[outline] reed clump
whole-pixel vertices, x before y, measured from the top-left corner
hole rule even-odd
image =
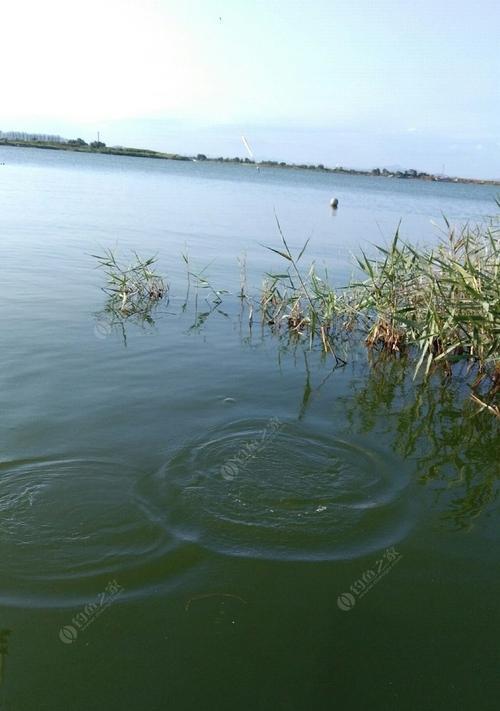
[[[105,337],[115,330],[121,334],[125,347],[127,344],[127,327],[131,324],[142,328],[155,326],[154,314],[161,301],[168,296],[169,286],[154,269],[156,257],[145,259],[139,257],[136,252],[132,252],[134,259],[129,263],[125,264],[118,259],[112,250],[106,250],[103,255],[92,255],[98,262],[98,268],[103,269],[107,277],[107,282],[103,289],[107,297],[106,301],[102,310],[95,314],[96,320],[96,333],[101,338]]]
[[[414,364],[414,375],[421,374],[424,380],[438,368],[448,376],[463,372],[472,388],[471,397],[480,407],[500,417],[498,394],[500,387],[500,313],[499,248],[500,216],[482,224],[455,229],[445,220],[446,230],[437,246],[418,248],[403,242],[398,229],[389,247],[376,247],[376,256],[368,257],[363,251],[356,261],[363,277],[340,288],[333,285],[326,270],[321,275],[313,264],[303,269],[302,262],[309,241],[294,255],[276,217],[282,248],[267,247],[286,262],[284,271],[267,274],[257,300],[248,293],[245,259],[240,261],[241,285],[239,296],[242,306],[248,305],[250,329],[255,315],[260,314],[263,325],[279,336],[296,343],[316,344],[324,353],[333,355],[337,366],[346,365],[353,346],[363,342],[372,353],[389,357],[403,357]],[[153,307],[168,294],[168,286],[154,268],[156,258],[142,259],[134,251],[134,261],[124,266],[110,249],[101,256],[94,255],[107,277],[105,289],[108,298],[103,315],[114,325],[132,321],[151,324]],[[216,289],[205,276],[206,268],[198,273],[192,270],[189,258],[185,253],[188,287],[183,312],[189,303],[191,286],[195,287],[195,329],[201,328],[213,312],[228,316],[220,308],[225,290]],[[205,290],[208,308],[198,309],[198,293]]]
[[[307,248],[308,240],[298,254],[294,256],[282,231],[278,220],[276,220],[283,246],[282,250],[267,247],[288,262],[288,267],[284,273],[268,273],[262,288],[259,305],[264,323],[270,326],[275,333],[288,335],[300,340],[308,339],[311,345],[316,341],[320,343],[323,350],[333,355],[338,365],[346,364],[345,344],[347,335],[353,328],[356,318],[356,313],[354,301],[355,290],[336,290],[330,285],[327,270],[321,277],[313,263],[305,272],[301,268],[300,262]]]
[[[112,250],[108,249],[103,255],[92,255],[98,262],[98,267],[104,270],[107,277],[107,283],[103,290],[108,296],[108,308],[124,316],[129,316],[147,313],[155,303],[164,298],[168,292],[168,286],[163,279],[153,268],[156,261],[156,256],[145,259],[140,258],[137,253],[133,252],[134,260],[127,264],[120,262]]]
[[[348,333],[361,333],[367,348],[396,356],[407,355],[415,360],[415,374],[422,372],[425,378],[435,368],[442,367],[448,375],[452,375],[455,364],[464,363],[473,389],[473,396],[480,405],[499,415],[500,411],[495,399],[500,387],[500,344],[499,219],[493,218],[486,224],[455,229],[446,221],[446,233],[436,247],[418,249],[402,241],[398,230],[389,247],[377,247],[377,255],[370,259],[363,252],[357,261],[364,278],[337,290],[329,282],[327,274],[320,279],[313,264],[305,273],[300,270],[299,263],[307,246],[307,242],[296,257],[292,253],[278,223],[283,249],[269,248],[289,263],[285,273],[268,275],[261,292],[260,304],[263,318],[273,329],[300,339],[318,339],[324,351],[333,353],[338,362],[344,362],[345,342]]]
[[[388,250],[378,246],[379,258],[369,259],[364,255],[357,262],[368,278],[359,285],[363,293],[358,308],[371,325],[367,337],[367,344],[373,347],[378,344],[390,351],[410,347],[418,351],[417,372],[421,367],[427,374],[433,364],[440,363],[449,369],[451,364],[460,360],[476,367],[479,374],[494,373],[499,364],[500,300],[498,235],[498,226],[493,221],[482,227],[465,227],[458,231],[448,225],[447,235],[436,248],[418,250],[400,241],[398,232]]]
[[[453,363],[462,362],[475,374],[474,387],[489,379],[493,389],[497,387],[500,374],[499,343],[500,339],[499,220],[492,220],[486,225],[454,229],[447,222],[447,234],[436,247],[418,250],[400,240],[398,232],[388,249],[378,247],[379,258],[369,259],[364,255],[357,262],[367,278],[357,285],[362,296],[356,307],[368,330],[366,341],[369,347],[379,347],[392,352],[410,349],[416,357],[416,372],[422,369],[426,376],[433,366],[441,365],[451,375]]]

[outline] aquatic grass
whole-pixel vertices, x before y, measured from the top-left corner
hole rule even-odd
[[[345,365],[346,361],[340,354],[339,344],[332,336],[334,317],[345,312],[345,305],[326,280],[322,280],[316,272],[314,263],[305,273],[300,267],[299,263],[307,248],[309,239],[304,244],[296,257],[291,251],[276,214],[276,222],[283,248],[265,247],[290,263],[284,273],[268,273],[262,289],[260,304],[264,321],[278,332],[286,328],[288,333],[299,340],[308,337],[311,347],[315,339],[319,341],[324,351],[332,354],[337,365]]]
[[[103,269],[107,277],[107,285],[102,289],[108,296],[113,307],[123,315],[132,315],[143,312],[154,303],[162,299],[168,292],[168,286],[160,275],[153,270],[153,266],[157,260],[156,256],[145,259],[140,258],[137,253],[133,252],[135,260],[128,264],[121,263],[111,249],[106,249],[103,255],[92,255],[98,262],[98,268]]]
[[[184,301],[182,307],[182,312],[185,312],[190,303],[191,295],[191,289],[195,289],[194,304],[194,321],[189,330],[192,331],[200,331],[212,314],[217,313],[225,317],[229,317],[220,307],[223,302],[223,297],[230,292],[224,289],[217,289],[208,278],[207,271],[211,263],[208,264],[199,271],[195,271],[191,264],[189,253],[187,247],[185,251],[181,256],[186,268],[187,289]],[[206,310],[200,310],[199,299],[199,293],[207,291],[207,295],[203,300],[207,307],[202,307]]]
[[[92,255],[98,262],[97,266],[105,272],[107,279],[106,285],[102,288],[107,297],[104,307],[96,316],[101,337],[114,330],[120,331],[125,345],[127,345],[126,325],[134,324],[141,327],[154,326],[153,313],[160,301],[168,295],[169,288],[162,277],[154,270],[154,265],[157,261],[155,256],[145,259],[139,257],[137,253],[133,252],[134,259],[131,263],[125,264],[120,261],[112,250],[108,249],[101,255]]]
[[[441,368],[450,377],[459,362],[466,365],[474,401],[482,408],[498,416],[500,411],[496,398],[500,387],[500,343],[499,220],[495,217],[485,224],[454,229],[445,219],[446,233],[435,248],[418,248],[401,241],[399,226],[389,246],[377,246],[376,256],[370,258],[362,251],[356,262],[364,279],[353,282],[342,288],[333,288],[326,272],[324,279],[319,276],[313,263],[306,272],[298,265],[307,247],[307,241],[295,258],[277,220],[282,249],[267,247],[289,263],[284,273],[268,274],[261,291],[260,300],[263,321],[275,332],[300,341],[319,342],[323,351],[334,354],[337,364],[345,364],[347,356],[346,345],[350,333],[361,334],[369,350],[398,357],[408,354],[414,362],[414,378],[420,374],[425,381],[435,368]]]
[[[216,289],[206,275],[206,273],[211,263],[208,264],[199,271],[197,272],[192,268],[188,250],[187,250],[182,254],[182,258],[186,266],[187,280],[187,291],[185,303],[183,309],[184,310],[189,300],[191,286],[198,290],[207,290],[211,297],[211,303],[217,306],[222,303],[224,295],[230,293],[224,289]]]
[[[476,375],[475,388],[488,376],[494,384],[499,377],[500,301],[498,227],[494,219],[487,226],[473,227],[467,226],[458,231],[448,226],[448,236],[436,248],[418,251],[409,245],[401,242],[397,232],[390,249],[379,248],[383,259],[359,259],[358,264],[368,278],[359,285],[364,294],[357,307],[370,325],[366,344],[397,352],[410,347],[416,355],[415,375],[422,369],[426,377],[433,366],[441,364],[450,375],[454,363],[464,360]]]
[[[255,316],[260,315],[261,325],[293,347],[303,344],[310,349],[317,348],[334,358],[336,367],[345,365],[362,342],[374,358],[404,358],[413,364],[414,379],[424,382],[438,369],[448,377],[464,373],[471,388],[471,397],[480,410],[499,416],[498,391],[500,387],[500,342],[499,217],[493,217],[487,223],[455,229],[445,219],[446,231],[437,246],[417,248],[401,240],[399,226],[389,245],[376,247],[375,257],[362,252],[356,259],[361,278],[340,287],[333,285],[326,269],[320,274],[314,262],[306,267],[302,264],[309,240],[295,253],[291,251],[278,219],[275,215],[281,246],[266,246],[286,263],[284,270],[267,273],[257,298],[251,295],[248,288],[245,257],[239,258],[241,319],[244,309],[248,308],[248,325],[251,330]],[[135,261],[126,266],[120,263],[112,251],[108,249],[103,256],[93,255],[108,277],[104,290],[109,297],[104,312],[115,323],[123,324],[125,319],[152,324],[152,307],[168,293],[168,286],[154,270],[156,258],[142,259],[134,252]],[[208,266],[199,271],[194,270],[187,251],[182,256],[187,271],[187,291],[182,311],[186,310],[194,289],[194,322],[190,330],[200,330],[214,312],[229,317],[220,307],[227,290],[215,288],[207,276]]]

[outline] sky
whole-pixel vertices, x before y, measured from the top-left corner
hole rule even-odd
[[[230,156],[247,154],[240,135],[246,136],[257,160],[270,159],[364,168],[398,167],[484,178],[500,178],[500,1],[491,0],[310,0],[19,0],[2,5],[0,44],[0,129],[52,133],[94,140],[98,131],[107,145],[127,145],[174,152]]]

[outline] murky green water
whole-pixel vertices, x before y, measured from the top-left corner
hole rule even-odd
[[[461,222],[493,212],[493,188],[340,177],[222,166],[170,163],[9,149],[3,152],[0,170],[0,329],[0,708],[10,711],[103,709],[494,709],[498,698],[498,429],[493,417],[463,417],[463,382],[444,383],[436,376],[433,389],[421,388],[401,362],[370,364],[363,348],[353,353],[348,366],[338,369],[318,354],[279,341],[240,315],[238,255],[246,250],[249,283],[257,286],[263,273],[279,264],[260,244],[276,244],[275,209],[293,246],[312,234],[310,255],[325,263],[339,284],[351,274],[349,251],[390,236],[401,216],[407,236],[431,241],[441,210]],[[102,276],[89,255],[108,247],[154,254],[171,286],[170,301],[161,303],[151,324],[111,327],[103,312]],[[217,310],[206,292],[193,293],[185,310],[186,278],[181,254],[187,247],[194,270],[204,268],[214,286],[230,290]],[[341,199],[338,214],[332,216],[327,203],[333,194]]]

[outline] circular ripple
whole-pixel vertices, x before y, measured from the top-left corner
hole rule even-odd
[[[411,525],[411,514],[406,489],[409,482],[408,473],[386,453],[382,454],[356,443],[320,436],[298,424],[272,425],[267,422],[237,422],[219,430],[208,440],[196,441],[176,454],[157,474],[157,484],[171,530],[180,538],[219,552],[242,556],[297,560],[329,560],[355,558],[400,541]]]
[[[11,604],[23,604],[28,600],[33,604],[74,604],[78,601],[88,602],[89,598],[102,591],[110,580],[115,579],[124,587],[124,597],[138,594],[145,589],[158,584],[189,561],[189,551],[176,559],[178,543],[165,527],[162,514],[155,509],[154,505],[137,491],[143,474],[123,464],[107,460],[55,460],[0,463],[0,599]]]

